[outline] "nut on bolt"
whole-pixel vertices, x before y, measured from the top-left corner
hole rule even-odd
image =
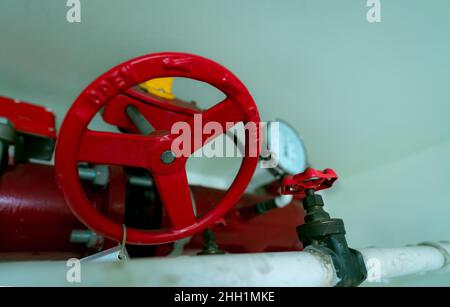
[[[170,150],[167,150],[162,153],[160,158],[163,163],[167,164],[171,164],[175,159],[176,158],[174,153]]]

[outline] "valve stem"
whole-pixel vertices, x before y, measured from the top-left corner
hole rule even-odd
[[[129,105],[126,109],[125,111],[126,113],[137,129],[142,135],[147,135],[155,131],[154,127],[150,124],[147,120],[134,105]]]
[[[224,251],[220,250],[217,245],[215,236],[212,230],[210,229],[206,229],[203,234],[203,247],[202,251],[199,252],[198,255],[211,255],[224,254]]]

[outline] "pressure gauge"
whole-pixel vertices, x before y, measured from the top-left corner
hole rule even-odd
[[[267,124],[267,148],[271,154],[271,159],[274,163],[275,168],[283,173],[292,174],[297,174],[303,172],[307,166],[307,158],[305,146],[301,138],[294,128],[284,121],[279,120],[275,121],[272,121]]]

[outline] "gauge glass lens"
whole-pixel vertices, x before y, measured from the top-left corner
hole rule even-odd
[[[275,158],[278,162],[278,167],[288,174],[295,174],[303,172],[307,166],[307,160],[306,151],[302,140],[296,131],[288,124],[282,121],[274,121],[268,123],[268,148],[271,153],[275,155]]]

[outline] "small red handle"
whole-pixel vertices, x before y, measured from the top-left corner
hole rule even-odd
[[[288,195],[287,194],[299,196],[304,196],[306,190],[311,189],[317,191],[325,189],[330,188],[333,184],[338,178],[334,170],[330,169],[326,169],[323,171],[319,171],[312,168],[307,168],[304,172],[296,175],[288,176],[284,177],[282,181],[281,190],[282,194]]]

